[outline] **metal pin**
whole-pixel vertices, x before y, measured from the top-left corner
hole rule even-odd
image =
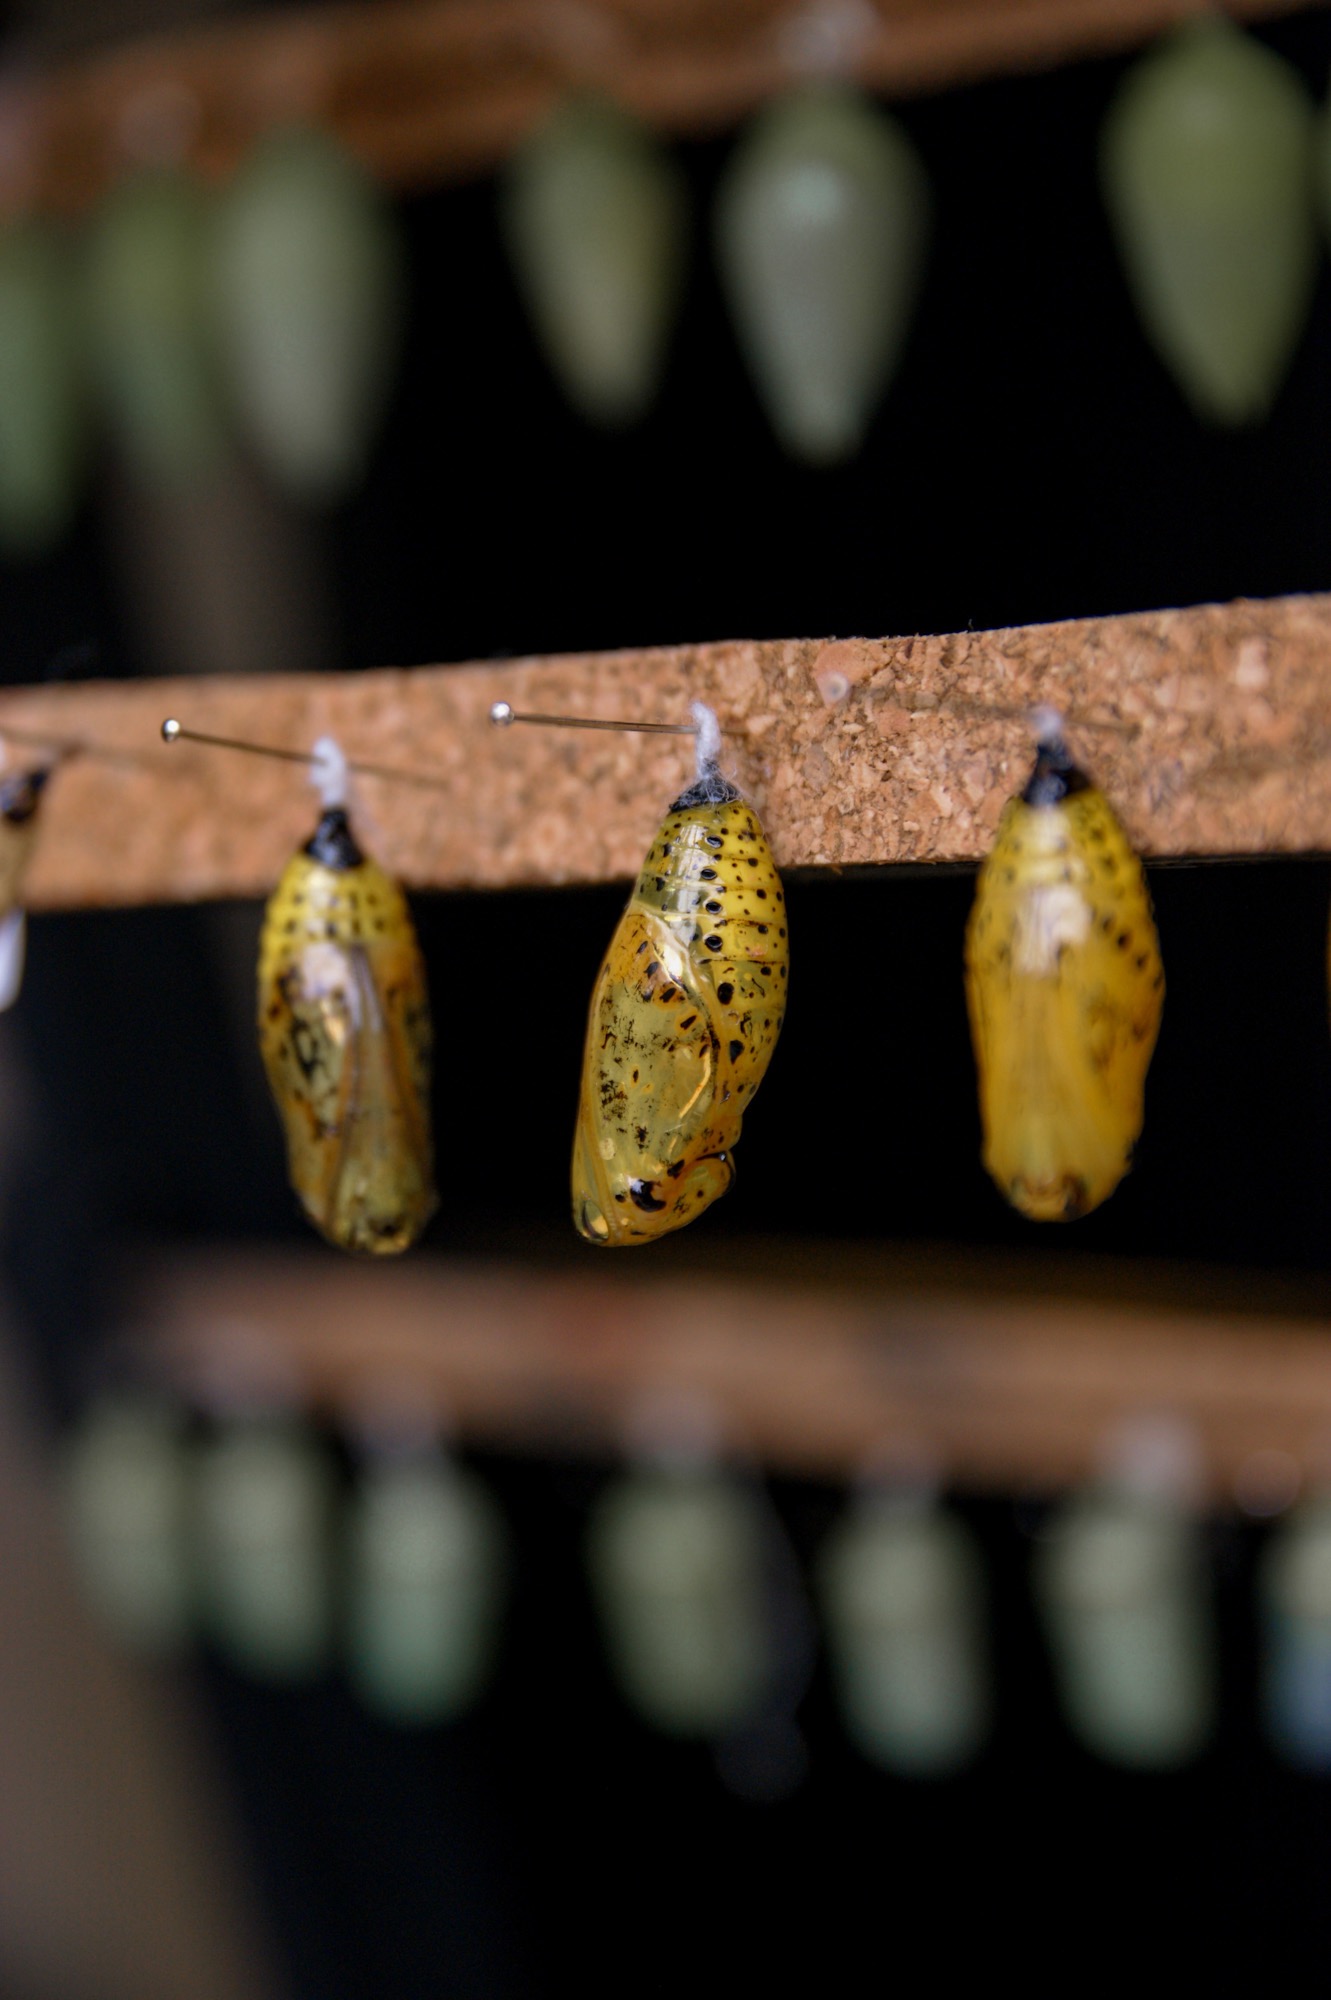
[[[662,722],[585,718],[515,711],[509,703],[501,700],[492,704],[489,713],[491,723],[502,728],[521,723],[547,726],[632,733],[654,733],[696,737],[698,733],[695,725],[673,724]]]
[[[270,758],[309,767],[313,760],[313,752],[256,743],[191,729],[175,718],[166,718],[161,725],[162,740],[169,744],[184,740]],[[432,789],[450,790],[449,782],[441,777],[368,761],[348,759],[345,767],[349,772]]]

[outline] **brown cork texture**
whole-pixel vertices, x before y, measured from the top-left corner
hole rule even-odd
[[[1063,708],[1073,751],[1106,791],[1137,847],[1148,856],[1192,857],[1331,851],[1331,595],[1236,603],[944,637],[732,642],[462,666],[326,675],[143,681],[11,690],[0,696],[0,724],[88,743],[52,780],[25,899],[33,909],[124,905],[263,895],[316,818],[316,801],[299,767],[159,738],[167,714],[201,730],[302,749],[332,732],[349,755],[431,775],[428,788],[364,776],[351,794],[361,841],[411,888],[492,888],[627,879],[637,868],[666,805],[692,771],[690,739],[490,726],[492,701],[550,713],[683,721],[696,697],[715,706],[725,732],[723,764],[757,805],[782,868],[977,862],[990,843],[1003,802],[1024,779],[1031,755],[1026,714],[1038,702]],[[10,759],[25,763],[36,753],[11,742]]]
[[[274,120],[305,118],[329,127],[389,184],[407,189],[490,169],[573,88],[606,92],[668,133],[722,131],[811,68],[839,67],[868,89],[898,96],[1132,48],[1199,12],[1199,0],[874,0],[856,14],[783,0],[464,0],[374,0],[374,4],[294,8],[144,39],[55,72],[28,90],[35,152],[16,197],[70,213],[87,208],[113,183],[122,166],[125,130],[191,104],[198,116],[192,162],[209,175],[227,175]],[[1246,20],[1293,12],[1312,0],[1232,0],[1226,11]]]

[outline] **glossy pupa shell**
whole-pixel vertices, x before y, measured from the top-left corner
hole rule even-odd
[[[612,1247],[653,1240],[690,1222],[730,1186],[742,1117],[766,1071],[784,1019],[789,953],[784,893],[755,809],[712,768],[671,806],[656,836],[599,974],[590,1011],[573,1160],[573,1214],[578,1231],[590,1242]]]
[[[262,1058],[285,1131],[290,1179],[309,1217],[332,1242],[351,1251],[373,1255],[400,1253],[414,1241],[435,1207],[429,1116],[431,1028],[423,962],[402,890],[357,846],[343,807],[326,810],[311,840],[290,861],[266,909],[258,973],[258,1025]]]
[[[1033,1220],[1068,1220],[1099,1206],[1127,1172],[1143,1120],[1145,1079],[1163,1012],[1164,977],[1145,872],[1103,794],[1075,767],[1060,739],[1041,743],[1031,781],[1005,808],[993,849],[980,870],[966,941],[966,989],[979,1081],[984,1164],[1009,1201]]]

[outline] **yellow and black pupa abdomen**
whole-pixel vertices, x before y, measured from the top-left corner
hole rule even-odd
[[[754,809],[720,777],[707,775],[675,802],[660,828],[600,971],[590,1009],[572,1172],[573,1214],[578,1231],[590,1242],[611,1247],[653,1240],[690,1222],[730,1185],[743,1114],[764,1075],[784,1019],[789,958],[785,895]]]
[[[359,850],[342,807],[326,811],[312,839],[288,864],[268,904],[262,930],[258,978],[258,1025],[262,1058],[286,1136],[290,1179],[309,1217],[333,1243],[354,1252],[379,1256],[403,1251],[416,1238],[435,1207],[429,1113],[431,1026],[423,962],[405,899],[397,885]]]
[[[1073,764],[1061,742],[1041,744],[1031,782],[1004,810],[993,849],[981,868],[966,937],[966,989],[979,1082],[984,1164],[1007,1199],[1032,1220],[1064,1220],[1085,1214],[1107,1199],[1127,1170],[1143,1123],[1145,1079],[1161,1021],[1165,978],[1144,870],[1106,799]]]

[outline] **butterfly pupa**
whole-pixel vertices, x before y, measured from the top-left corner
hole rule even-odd
[[[1074,764],[1056,726],[1042,731],[1031,780],[1004,810],[993,849],[981,868],[966,937],[966,990],[979,1083],[984,1165],[1008,1200],[1032,1220],[1069,1220],[1093,1210],[1111,1194],[1128,1169],[1143,1120],[1144,1084],[1163,1012],[1164,976],[1145,874],[1106,798]]]
[[[361,851],[352,830],[339,783],[325,791],[325,809],[310,840],[291,858],[268,904],[262,930],[258,975],[258,1027],[262,1059],[285,1132],[290,1180],[309,1218],[332,1243],[353,1252],[372,1255],[401,1253],[416,1239],[435,1207],[429,1113],[431,1030],[424,966],[405,898],[396,884]]]
[[[50,767],[11,773],[0,778],[0,1012],[15,1002],[21,985],[25,952],[26,921],[18,900],[37,835],[39,805],[51,772]]]
[[[654,840],[603,963],[591,1001],[572,1167],[573,1217],[579,1233],[594,1245],[619,1246],[651,1241],[691,1222],[730,1186],[742,1117],[766,1072],[784,1017],[789,955],[786,911],[780,879],[755,810],[718,769],[719,731],[710,712],[694,704],[699,726],[697,779],[672,803]]]

